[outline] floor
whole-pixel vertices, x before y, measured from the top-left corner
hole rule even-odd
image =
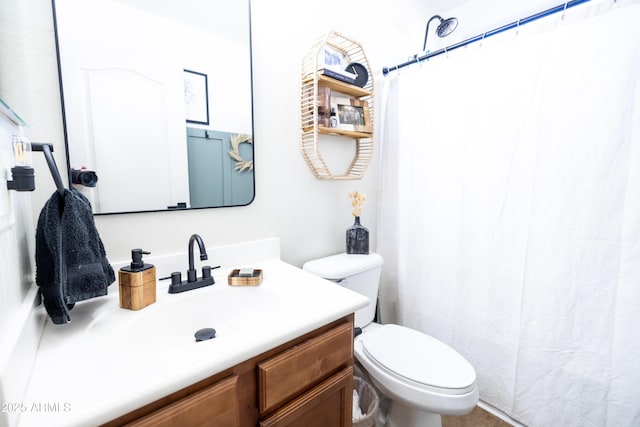
[[[442,427],[511,427],[511,425],[489,413],[477,406],[471,413],[463,416],[442,416]]]
[[[442,416],[442,427],[512,427],[512,425],[477,406],[468,414],[463,416]],[[379,414],[376,426],[384,425],[389,402],[387,398],[383,396],[379,390],[376,390],[379,397]],[[364,379],[371,384],[366,373],[357,361],[354,365],[355,375]]]

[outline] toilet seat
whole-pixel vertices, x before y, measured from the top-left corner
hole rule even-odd
[[[376,328],[363,335],[360,340],[365,355],[381,369],[401,380],[408,381],[421,388],[435,393],[449,395],[461,395],[473,392],[476,387],[476,375],[475,371],[469,362],[449,346],[434,338],[415,330],[398,325],[386,324]]]
[[[354,338],[354,355],[361,368],[362,374],[389,401],[386,422],[389,427],[441,427],[441,415],[463,415],[469,413],[478,404],[479,396],[475,370],[461,355],[445,344],[420,332],[392,324],[382,325],[374,322],[383,260],[381,256],[374,254],[364,255],[343,253],[306,262],[302,268],[306,271],[335,282],[368,298],[370,304],[355,311],[355,326],[361,329],[361,333]]]

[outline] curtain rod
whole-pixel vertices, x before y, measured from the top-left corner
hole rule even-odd
[[[470,44],[500,33],[520,26],[548,16],[587,2],[591,0],[573,0],[551,8],[511,23],[507,24],[495,29],[470,38],[450,46],[438,50],[433,52],[427,53],[419,57],[416,55],[411,59],[405,62],[392,67],[383,67],[383,75],[385,76],[390,72],[428,59]]]

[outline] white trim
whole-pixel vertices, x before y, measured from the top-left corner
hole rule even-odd
[[[21,306],[18,310],[6,335],[0,343],[0,402],[15,404],[22,403],[30,379],[33,366],[46,319],[39,310],[34,309],[38,296],[38,287],[33,283]],[[0,427],[8,427],[16,424],[20,411],[4,411],[0,412]]]

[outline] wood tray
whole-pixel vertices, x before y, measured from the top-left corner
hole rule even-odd
[[[233,286],[257,286],[261,283],[263,275],[261,269],[254,269],[253,276],[239,276],[240,269],[234,269],[228,276],[228,285]]]

